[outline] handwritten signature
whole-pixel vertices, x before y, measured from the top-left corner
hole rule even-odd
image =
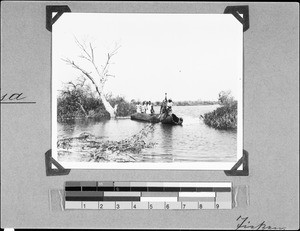
[[[253,230],[284,230],[287,228],[285,227],[273,227],[266,224],[265,225],[265,221],[263,221],[260,223],[256,225],[254,225],[250,222],[249,217],[244,217],[240,216],[237,218],[238,224],[236,230],[244,229]]]

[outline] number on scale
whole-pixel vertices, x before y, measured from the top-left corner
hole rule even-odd
[[[127,207],[129,208],[137,210],[140,209],[145,209],[145,207],[141,206],[137,206],[140,204],[133,202],[131,202],[131,207]],[[148,209],[153,210],[151,209],[157,209],[162,208],[159,206],[156,208],[156,205],[157,204],[148,202]],[[164,208],[165,210],[169,210],[173,209],[172,204],[171,202],[171,204],[168,202],[164,202]],[[124,208],[122,203],[115,202],[115,209],[119,210],[121,209],[125,209],[126,205]],[[186,203],[181,202],[181,209],[187,210],[190,209],[190,206]],[[206,209],[206,205],[201,202],[198,202],[198,209],[202,209],[200,210]],[[108,209],[110,208],[106,208],[105,204],[99,202],[99,206],[98,208],[102,210],[104,209]],[[88,203],[84,202],[82,202],[82,204],[81,208],[84,209],[89,209]],[[220,204],[216,203],[215,204],[214,208],[216,209],[220,209]]]

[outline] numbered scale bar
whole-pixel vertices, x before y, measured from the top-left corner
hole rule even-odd
[[[232,182],[96,182],[66,182],[65,187],[65,209],[94,209],[98,210],[107,209],[161,209],[168,210],[185,209],[189,210],[204,209],[232,209]]]

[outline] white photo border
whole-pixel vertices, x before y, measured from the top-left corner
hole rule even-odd
[[[243,25],[235,18],[236,22],[240,24],[242,36],[242,45],[241,43],[242,51],[241,56],[242,64],[240,70],[239,69],[240,75],[238,82],[238,102],[237,106],[238,110],[237,135],[237,158],[235,162],[219,162],[215,161],[211,162],[207,161],[199,162],[201,161],[191,162],[155,163],[146,163],[142,162],[132,163],[133,162],[126,163],[104,162],[106,163],[96,162],[69,162],[59,161],[57,157],[57,101],[56,94],[52,94],[56,91],[53,81],[52,70],[51,74],[51,137],[52,157],[66,169],[83,169],[106,170],[154,170],[184,170],[188,171],[193,170],[230,170],[243,155],[243,109],[244,71],[244,52],[243,48],[244,42],[244,38]],[[52,25],[51,44],[51,62],[52,65],[53,58],[53,50],[52,37],[55,30],[55,24]],[[221,15],[235,17],[230,14],[212,14],[215,15]],[[114,13],[117,14],[137,14],[135,13]],[[69,12],[65,13],[66,14],[79,14],[77,13]],[[111,13],[92,13],[95,14],[113,14]],[[142,14],[158,14],[156,13],[139,13]],[[89,14],[91,13],[84,12],[84,14]],[[185,15],[178,13],[173,13],[176,14]],[[51,69],[54,67],[51,65]]]

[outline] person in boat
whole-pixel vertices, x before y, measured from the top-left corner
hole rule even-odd
[[[147,103],[147,107],[146,114],[149,114],[150,116],[151,112],[151,101],[148,101]]]
[[[162,102],[160,110],[160,115],[163,115],[166,111],[167,97],[167,93],[165,93],[165,97],[163,101]]]
[[[147,114],[148,106],[148,101],[145,101],[144,113]]]
[[[166,111],[167,101],[168,100],[164,99],[161,105],[160,112],[160,114],[164,114]]]
[[[149,105],[147,100],[146,102],[145,113],[148,114],[150,114]]]
[[[153,103],[152,104],[150,100],[149,102],[150,106],[150,114],[154,114],[155,113]]]
[[[148,101],[145,101],[145,112],[144,113],[148,114]]]
[[[136,106],[136,111],[137,113],[141,113],[142,112],[141,108],[141,104],[139,101]]]
[[[160,110],[160,114],[159,118],[162,119],[166,118],[168,114],[167,111],[167,101],[168,103],[167,98],[165,98],[162,103],[161,106]]]
[[[153,105],[150,100],[149,102],[148,100],[147,105],[147,109],[146,113],[150,115],[153,114],[154,114],[154,110]]]
[[[171,99],[169,99],[166,106],[167,113],[168,115],[172,115],[172,109],[173,103]]]
[[[146,109],[146,102],[144,101],[141,107],[141,113],[145,113]]]

